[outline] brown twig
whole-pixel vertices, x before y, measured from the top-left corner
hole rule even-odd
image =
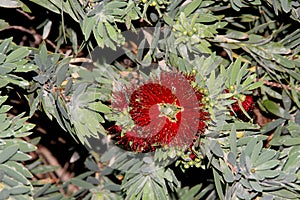
[[[35,16],[31,16],[27,13],[22,10],[18,9],[16,10],[23,15],[30,20],[36,19],[35,18]]]
[[[55,157],[47,148],[41,145],[38,145],[38,148],[37,153],[45,160],[46,164],[53,166],[56,166],[57,168],[55,171],[55,175],[63,182],[68,180],[74,176],[74,174],[72,173],[67,172],[66,169],[63,168]]]
[[[278,88],[282,88],[288,90],[292,90],[292,87],[288,85],[280,84],[282,83],[273,82],[265,80],[263,80],[264,85],[265,85]],[[295,86],[295,90],[298,92],[300,91],[300,87]],[[262,81],[260,79],[256,79],[256,82]]]
[[[61,182],[65,182],[69,180],[73,177],[74,177],[74,173],[71,173],[67,171],[68,167],[69,167],[69,163],[66,163],[63,168],[58,161],[49,150],[45,147],[41,145],[38,145],[38,149],[37,152],[42,159],[46,162],[45,164],[58,167],[55,171],[55,173],[50,173],[50,174],[52,181],[57,180],[55,181],[56,183]],[[73,185],[69,185],[68,188],[68,190],[73,192],[74,193],[78,191],[78,189],[77,187]],[[60,191],[63,192],[65,191]]]
[[[34,39],[34,45],[37,46],[41,43],[43,39],[42,35],[39,34],[35,31],[37,30],[31,29],[33,28],[29,29],[28,29],[22,26],[21,26],[14,25],[10,26],[4,29],[13,29],[17,30],[30,34]],[[49,44],[52,48],[56,49],[56,45],[50,40],[46,38],[47,39],[44,39],[45,42]],[[62,54],[65,53],[62,50],[58,49],[58,52]]]
[[[29,34],[32,35],[35,41],[36,46],[37,45],[41,43],[42,37],[36,33],[37,32],[33,29],[27,29],[24,27],[22,26],[12,25],[8,27],[5,28],[8,29],[13,29],[21,31]]]
[[[79,58],[72,58],[69,63],[93,63],[93,60],[89,58],[77,57]]]

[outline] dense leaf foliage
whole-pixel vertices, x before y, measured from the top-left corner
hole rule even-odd
[[[300,56],[300,3],[296,0],[228,0],[224,1],[194,0],[169,1],[165,0],[114,0],[110,1],[72,0],[6,0],[0,2],[1,10],[16,10],[30,20],[35,14],[40,23],[27,28],[25,23],[16,25],[11,16],[1,16],[0,23],[1,38],[0,49],[0,199],[207,199],[300,199],[300,194]],[[176,86],[183,87],[184,83],[167,82],[171,90],[162,87],[164,71],[175,71],[184,76],[195,94],[201,122],[201,130],[196,122],[196,132],[191,145],[173,146],[158,133],[151,141],[151,145],[157,145],[151,151],[141,150],[143,139],[133,140],[124,138],[139,120],[146,120],[143,114],[151,116],[146,119],[151,122],[152,102],[158,102],[157,111],[162,112],[171,125],[162,131],[165,135],[179,128],[177,115],[185,110],[178,100],[188,96]],[[57,168],[43,161],[39,154],[39,138],[35,138],[34,127],[44,121],[32,122],[35,113],[43,113],[49,120],[57,122],[59,128],[88,150],[83,173],[70,176],[68,180],[55,182],[45,179],[46,175],[57,173]],[[20,113],[13,105],[17,95],[22,101],[26,111]],[[14,34],[15,30],[31,36],[20,42]],[[195,123],[187,120],[181,123],[186,127],[192,127]],[[150,88],[137,88],[141,83],[147,83]],[[116,137],[116,131],[109,131],[112,126],[120,128]],[[121,91],[122,96],[114,96],[114,91]],[[132,101],[127,93],[137,95]],[[39,9],[48,15],[39,15]],[[120,145],[126,139],[125,148]],[[163,115],[156,113],[156,119]],[[146,129],[150,132],[157,129]]]

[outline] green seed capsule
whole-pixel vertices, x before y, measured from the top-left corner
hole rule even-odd
[[[187,169],[191,166],[187,164],[184,164],[184,168]]]
[[[152,6],[156,6],[158,4],[156,3],[158,2],[154,1],[149,5]]]
[[[242,102],[246,100],[246,96],[242,94],[239,96],[239,98]]]

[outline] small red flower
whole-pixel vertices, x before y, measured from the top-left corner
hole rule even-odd
[[[250,115],[252,114],[254,106],[253,97],[252,95],[241,95],[239,99],[241,100],[241,103],[244,110]],[[238,102],[238,98],[236,97],[232,97],[233,100],[236,100],[236,102],[235,102],[231,105],[233,112],[231,112],[231,115],[235,115],[234,114],[240,119],[244,121],[249,121],[249,118],[245,115],[240,106]],[[230,90],[225,90],[226,93],[230,92],[228,91]]]
[[[117,91],[113,93],[112,107],[121,112],[129,114],[133,122],[133,126],[127,127],[123,125],[120,127],[115,127],[108,130],[111,133],[117,134],[117,143],[132,151],[144,152],[153,151],[157,148],[167,145],[181,147],[185,145],[187,146],[193,143],[193,139],[200,133],[203,133],[206,126],[206,120],[209,118],[207,112],[203,111],[201,101],[203,95],[191,86],[191,81],[180,73],[174,72],[162,72],[159,77],[139,85],[132,85],[124,91]],[[122,129],[124,129],[124,133],[122,135]]]
[[[194,161],[197,157],[197,156],[193,151],[189,156],[190,159]]]

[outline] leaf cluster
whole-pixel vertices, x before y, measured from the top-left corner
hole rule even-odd
[[[8,114],[11,107],[4,104],[9,97],[1,94],[0,101],[0,198],[30,199],[48,198],[65,199],[69,186],[77,186],[77,192],[68,196],[69,199],[250,199],[299,199],[300,115],[299,89],[300,50],[299,17],[300,5],[297,0],[272,0],[188,1],[142,0],[122,0],[104,1],[72,0],[63,1],[53,0],[30,1],[61,16],[61,25],[55,54],[49,51],[45,42],[41,43],[39,48],[25,47],[14,44],[11,37],[0,42],[0,91],[17,90],[26,99],[30,109],[29,113],[12,116]],[[193,145],[190,149],[160,149],[152,153],[141,155],[137,153],[125,151],[114,145],[105,128],[110,123],[122,124],[129,123],[125,113],[117,113],[110,107],[111,91],[116,87],[125,87],[138,76],[145,80],[161,70],[170,69],[171,65],[182,73],[194,76],[193,87],[205,95],[202,100],[203,108],[210,115],[206,132]],[[31,158],[28,154],[36,150],[36,142],[28,139],[34,126],[26,121],[38,110],[44,112],[50,120],[56,120],[61,128],[90,150],[90,154],[85,163],[88,171],[58,185],[44,183],[35,179],[34,175],[54,171],[54,167],[42,165],[38,161],[26,164]],[[197,183],[183,187],[175,171],[179,169],[187,174],[195,167],[209,173],[210,180],[203,180],[196,174],[192,174]],[[119,52],[133,63],[134,67],[127,67],[118,60],[109,61],[110,55],[104,53],[107,48],[110,52]],[[18,8],[30,13],[30,8],[19,0],[1,1],[0,6],[6,8]],[[253,95],[255,106],[254,114],[246,111],[241,104],[245,95]],[[87,51],[94,50],[87,59],[87,65],[80,65],[73,64],[82,49]],[[56,52],[63,42],[66,36],[72,47],[72,56]],[[43,37],[45,41],[51,31],[51,19],[47,19],[43,25]],[[74,21],[80,32],[64,25],[66,15]],[[242,119],[231,109],[236,102],[248,120]],[[0,19],[0,32],[10,26],[5,20]],[[81,38],[82,42],[78,47],[77,38]],[[196,160],[190,158],[191,153],[195,154]],[[97,47],[101,48],[100,52],[96,53]]]

